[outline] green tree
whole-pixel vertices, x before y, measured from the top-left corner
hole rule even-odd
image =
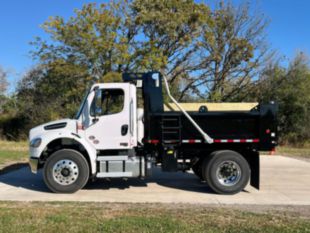
[[[47,66],[43,65],[38,66],[28,72],[19,84],[17,88],[17,97],[21,114],[33,124],[38,124],[47,121],[63,117],[73,116],[85,92],[87,86],[88,74],[86,73],[84,68],[61,60],[57,60]]]
[[[42,27],[51,38],[48,42],[38,38],[33,42],[34,47],[33,56],[38,62],[38,66],[27,74],[20,83],[17,92],[17,99],[22,115],[31,126],[52,119],[69,116],[73,114],[89,84],[95,81],[105,82],[120,81],[121,72],[141,72],[153,70],[159,70],[167,76],[171,85],[173,95],[184,101],[207,99],[215,101],[224,100],[230,100],[244,87],[250,84],[255,73],[266,58],[267,50],[262,49],[264,40],[263,35],[265,24],[264,18],[250,16],[248,6],[235,7],[230,4],[222,4],[212,12],[206,4],[188,0],[183,1],[173,0],[166,1],[158,0],[123,0],[111,2],[107,4],[86,4],[79,10],[75,10],[75,15],[67,20],[59,16],[51,17]]]
[[[156,0],[150,1],[135,0],[130,2],[122,1],[99,5],[93,4],[85,4],[81,10],[75,10],[76,15],[66,21],[61,17],[53,17],[42,26],[56,43],[49,44],[39,38],[33,43],[37,48],[34,54],[41,62],[48,62],[55,59],[71,59],[77,64],[84,64],[92,76],[100,78],[111,72],[162,70],[174,80],[178,74],[182,74],[189,65],[188,59],[198,48],[193,42],[199,37],[201,27],[209,23],[210,15],[209,8],[203,4],[197,4],[193,0],[179,1],[175,0],[167,1]]]
[[[163,70],[166,74],[171,76],[171,81],[178,77],[176,76],[185,71],[189,64],[188,60],[198,49],[195,42],[200,35],[200,31],[203,25],[210,24],[210,12],[209,7],[204,4],[196,3],[191,0],[182,1],[174,0],[167,1],[157,0],[135,0],[130,6],[132,10],[131,20],[138,29],[143,35],[143,39],[139,42],[137,50],[137,63],[138,67],[148,70]]]
[[[257,14],[251,14],[249,5],[245,4],[238,6],[221,2],[218,7],[212,13],[205,3],[196,3],[192,0],[179,1],[175,0],[164,1],[160,0],[134,0],[132,1],[118,1],[107,4],[87,4],[80,10],[76,10],[76,15],[67,21],[60,17],[54,17],[44,24],[45,31],[50,34],[55,43],[50,44],[39,39],[34,43],[37,47],[34,57],[39,58],[40,62],[47,63],[56,59],[70,60],[70,62],[85,67],[90,76],[104,81],[106,75],[118,79],[119,75],[114,74],[126,71],[139,72],[154,70],[159,70],[167,76],[172,87],[174,94],[181,100],[188,99],[191,95],[195,97],[217,101],[231,100],[238,96],[238,92],[250,85],[260,69],[271,56],[264,35],[267,23],[264,17]]]
[[[75,10],[76,15],[67,21],[62,17],[51,17],[49,21],[45,22],[43,26],[44,30],[50,35],[54,43],[50,44],[40,38],[32,43],[38,48],[34,53],[35,57],[42,63],[47,64],[56,60],[63,60],[68,61],[72,64],[78,65],[86,69],[90,76],[98,79],[111,72],[120,72],[121,64],[125,63],[128,56],[127,51],[127,39],[122,30],[124,24],[124,20],[118,11],[120,11],[121,4],[109,4],[111,5],[102,4],[98,6],[95,4],[85,4],[81,10]]]
[[[310,139],[310,73],[309,60],[304,54],[300,53],[293,60],[287,68],[281,66],[277,63],[267,67],[260,78],[251,95],[256,97],[256,100],[263,102],[267,102],[271,100],[276,101],[279,106],[278,120],[279,124],[279,131],[281,139],[281,143],[289,143],[302,145],[305,142]]]
[[[193,0],[181,1],[174,0],[168,1],[157,0],[153,1],[144,1],[136,0],[131,2],[121,1],[98,5],[94,4],[85,4],[81,10],[75,10],[76,15],[67,21],[61,17],[52,17],[49,21],[45,22],[43,28],[51,37],[54,42],[49,43],[39,38],[33,43],[36,47],[33,55],[41,63],[47,66],[57,60],[62,60],[81,67],[89,74],[90,79],[104,81],[120,81],[120,73],[127,71],[134,72],[140,72],[152,70],[159,70],[168,75],[175,95],[179,93],[179,84],[188,77],[187,72],[191,67],[190,58],[198,49],[195,41],[199,37],[202,26],[210,23],[210,10],[205,4],[197,4]],[[81,94],[77,91],[76,96]],[[67,79],[71,77],[67,75]]]

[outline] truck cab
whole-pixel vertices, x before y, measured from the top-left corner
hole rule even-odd
[[[253,186],[259,188],[259,150],[272,150],[276,145],[276,106],[272,104],[259,106],[249,111],[209,112],[205,108],[200,108],[195,111],[187,111],[178,104],[170,94],[169,88],[166,78],[164,83],[169,97],[178,106],[178,111],[168,112],[164,110],[163,91],[163,77],[158,71],[138,74],[123,74],[124,83],[104,83],[94,84],[87,93],[74,119],[65,119],[47,123],[31,129],[29,136],[30,142],[30,165],[33,173],[37,173],[38,169],[43,168],[43,176],[45,183],[50,190],[57,193],[73,193],[84,187],[89,179],[122,177],[126,178],[150,176],[154,165],[161,166],[168,176],[169,172],[193,170],[199,179],[206,180],[208,185],[217,193],[232,194],[241,191],[247,184],[249,180]]]
[[[109,83],[107,84],[98,84],[93,86],[84,104],[80,113],[77,117],[77,121],[83,130],[79,130],[79,134],[88,141],[89,144],[97,150],[116,150],[131,149],[137,146],[137,124],[136,117],[137,113],[136,108],[136,88],[133,84],[127,83]]]

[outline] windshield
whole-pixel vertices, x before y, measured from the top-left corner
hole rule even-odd
[[[82,112],[88,96],[90,92],[90,90],[89,88],[86,92],[86,94],[85,94],[82,102],[76,115],[74,119],[78,119],[80,116]]]

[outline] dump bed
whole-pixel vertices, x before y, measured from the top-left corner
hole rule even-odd
[[[249,111],[224,111],[188,112],[190,115],[197,123],[214,141],[214,143],[224,143],[228,144],[233,143],[240,143],[250,145],[261,151],[265,151],[272,150],[276,145],[277,138],[276,119],[276,110],[277,106],[274,104],[267,104],[263,105],[259,105],[251,110]],[[154,113],[150,114],[145,122],[146,129],[145,127],[146,142],[156,144],[190,144],[203,143],[207,144],[203,139],[202,135],[198,131],[186,117],[182,112],[176,111],[172,111],[170,112]]]
[[[277,143],[277,124],[276,119],[277,105],[273,103],[267,104],[260,104],[248,110],[245,110],[242,105],[235,110],[231,110],[225,106],[225,111],[208,111],[207,107],[200,109],[200,105],[203,106],[203,103],[185,104],[197,111],[188,111],[185,106],[182,106],[205,133],[209,135],[213,140],[213,144],[228,144],[226,148],[232,148],[230,144],[237,143],[244,146],[245,149],[249,149],[265,151],[274,149]],[[150,73],[136,74],[132,73],[123,74],[123,81],[128,82],[136,83],[139,87],[138,82],[142,83],[142,89],[144,109],[144,142],[147,144],[164,145],[165,147],[171,145],[198,144],[207,146],[209,145],[198,131],[183,113],[179,111],[175,111],[181,104],[176,104],[176,100],[171,106],[164,105],[164,101],[162,89],[162,75],[158,72],[148,72]],[[170,93],[167,80],[165,79],[167,93]],[[169,99],[173,100],[171,95]],[[164,110],[170,109],[169,112]]]

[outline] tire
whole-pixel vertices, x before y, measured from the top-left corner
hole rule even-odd
[[[243,190],[249,181],[250,175],[250,168],[248,163],[242,155],[234,151],[225,150],[221,151],[214,152],[207,157],[204,161],[202,167],[202,174],[203,178],[207,181],[208,186],[215,192],[219,194],[235,194]]]
[[[194,173],[199,179],[204,180],[202,172],[202,161],[200,160],[196,162],[192,167],[192,169]]]
[[[53,153],[47,160],[44,166],[43,177],[44,181],[47,186],[52,192],[59,193],[73,193],[84,187],[87,182],[89,178],[89,168],[88,163],[83,155],[77,151],[70,149],[63,149]]]

